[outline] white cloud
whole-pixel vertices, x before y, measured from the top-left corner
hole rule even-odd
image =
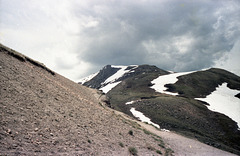
[[[3,16],[1,16],[0,32],[2,37],[0,38],[0,42],[12,48],[17,50],[22,53],[39,61],[42,62],[50,68],[74,80],[79,78],[79,74],[75,71],[81,71],[84,75],[82,68],[88,69],[89,64],[84,62],[77,59],[78,52],[82,49],[75,46],[80,45],[86,42],[77,43],[81,41],[78,35],[80,32],[80,22],[76,16],[72,13],[70,1],[48,1],[46,0],[42,1],[38,1],[32,0],[30,1],[21,1],[19,4],[19,1],[1,1],[1,6],[5,6],[8,10],[3,12]]]
[[[115,1],[101,1],[93,0],[85,1],[63,0],[44,0],[40,1],[34,0],[0,0],[0,42],[14,49],[43,63],[54,70],[73,80],[76,80],[82,77],[95,72],[103,66],[107,64],[120,64],[124,65],[135,64],[153,64],[159,67],[167,70],[184,71],[195,70],[212,66],[216,63],[216,66],[229,69],[238,70],[236,57],[240,53],[236,50],[239,46],[240,24],[239,17],[240,6],[238,0],[217,2],[209,1],[193,1],[195,2],[172,0],[174,1],[159,1],[155,0],[147,1],[129,1],[125,0]]]
[[[238,75],[239,77],[240,75],[240,38],[235,44],[234,46],[229,53],[227,53],[220,58],[220,59],[216,61],[214,66],[216,67],[225,69]]]

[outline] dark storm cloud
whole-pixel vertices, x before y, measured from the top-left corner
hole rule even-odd
[[[136,64],[153,64],[163,69],[177,71],[185,71],[201,69],[213,66],[223,68],[234,72],[240,74],[239,54],[240,34],[240,0],[126,0],[107,0],[103,1],[95,0],[80,1],[72,0],[50,0],[44,0],[40,1],[32,0],[0,1],[0,42],[37,60],[42,62],[50,68],[73,80],[77,80],[82,77],[89,75],[97,71],[103,66],[107,64],[123,65]]]
[[[166,69],[178,71],[194,70],[208,67],[213,65],[216,60],[231,50],[238,38],[240,30],[239,17],[240,7],[239,1],[185,1],[174,0],[170,1],[116,1],[101,3],[91,1],[85,9],[75,9],[76,15],[81,15],[94,18],[99,23],[94,27],[88,27],[84,28],[81,35],[85,36],[89,41],[86,49],[79,55],[79,59],[84,60],[99,67],[108,64],[121,64],[125,65],[132,64],[145,64],[143,63],[153,64]]]

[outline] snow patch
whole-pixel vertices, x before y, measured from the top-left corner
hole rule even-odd
[[[86,77],[79,80],[79,83],[83,84],[89,81],[95,77],[99,72],[92,74]]]
[[[124,104],[129,105],[135,103],[135,101],[129,101],[131,102],[127,102]]]
[[[121,83],[121,81],[117,81],[119,82],[110,83],[103,87],[98,90],[102,90],[105,94],[110,91],[110,90],[116,86],[120,83]]]
[[[128,105],[133,104],[142,100],[136,100],[134,101],[127,102],[124,104]]]
[[[205,98],[194,98],[208,103],[211,106],[208,106],[209,109],[216,112],[222,113],[226,115],[232,119],[237,122],[239,129],[240,127],[240,99],[234,96],[237,95],[240,91],[238,90],[234,90],[227,87],[227,83],[224,83],[221,85],[213,92]]]
[[[134,108],[131,108],[130,110],[133,115],[138,118],[143,122],[147,122],[147,123],[152,125],[158,128],[160,128],[160,126],[159,125],[152,122],[151,121],[151,120],[142,113],[138,111]]]
[[[121,81],[115,82],[125,74],[127,73],[132,71],[131,70],[136,68],[139,66],[135,65],[129,65],[135,67],[129,70],[125,70],[130,66],[117,66],[111,65],[112,68],[120,68],[117,72],[108,78],[102,83],[100,84],[104,86],[104,87],[103,87],[98,90],[102,90],[105,93],[109,92],[109,91],[120,83],[121,83]],[[105,86],[103,85],[107,85]]]
[[[170,132],[170,130],[165,129],[161,129],[161,131],[168,132]]]
[[[115,81],[124,75],[126,73],[131,71],[129,70],[125,70],[130,66],[115,66],[111,65],[112,68],[120,68],[120,70],[119,70],[114,74],[107,79],[105,80],[104,84],[106,84],[110,82],[114,82]],[[138,66],[132,65],[130,65],[136,67]]]
[[[177,82],[178,80],[177,76],[178,77],[184,75],[186,75],[197,71],[190,71],[192,72],[188,72],[174,73],[166,75],[159,76],[159,77],[151,81],[152,84],[155,84],[149,88],[151,88],[158,92],[172,95],[178,95],[178,93],[174,93],[167,91],[166,92],[167,88],[163,86],[167,84],[173,84]]]

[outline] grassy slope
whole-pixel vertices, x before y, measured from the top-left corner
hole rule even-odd
[[[186,75],[180,76],[178,81],[174,84],[167,85],[168,88],[169,86],[169,90],[172,91],[179,92],[182,96],[191,97],[205,97],[215,90],[216,87],[224,82],[228,82],[228,87],[232,89],[236,89],[240,90],[240,77],[237,76],[227,71],[221,69],[213,68],[206,71],[202,71],[193,73],[189,75]]]
[[[237,124],[229,118],[222,114],[209,111],[203,103],[188,97],[175,97],[157,93],[153,90],[149,88],[151,80],[159,76],[155,72],[150,72],[147,74],[140,74],[125,80],[107,94],[109,97],[111,105],[113,108],[131,115],[133,114],[129,111],[130,107],[134,107],[152,119],[152,121],[158,124],[163,128],[169,129],[190,137],[194,137],[203,142],[208,144],[231,152],[240,154],[240,145],[238,140],[240,140],[240,134],[237,130]],[[220,71],[220,74],[226,74],[226,72],[218,69],[211,69],[210,71],[197,73],[196,72],[191,82],[188,77],[184,77],[185,82],[189,82],[194,85],[189,85],[192,87],[183,87],[186,83],[178,86],[175,88],[181,89],[185,92],[185,96],[193,97],[202,94],[200,89],[196,90],[196,84],[200,82],[200,86],[204,86],[203,83],[213,79],[213,83],[216,87],[218,83],[226,81],[232,85],[236,82],[231,74],[229,75],[225,75],[223,81],[219,75],[214,73]],[[125,103],[133,100],[141,100],[133,105],[125,105]],[[195,82],[198,79],[208,77],[203,81]],[[218,78],[220,82],[214,83]],[[205,75],[210,72],[210,77]],[[230,81],[226,78],[232,79]]]

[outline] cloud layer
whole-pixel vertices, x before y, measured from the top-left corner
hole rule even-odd
[[[29,1],[24,1],[11,3],[6,0],[2,0],[0,6],[6,6],[0,11],[1,15],[0,33],[4,34],[0,41],[12,47],[26,52],[30,56],[35,58],[43,62],[51,68],[53,68],[71,79],[76,80],[81,77],[96,71],[106,64],[126,65],[133,64],[154,64],[163,69],[177,71],[185,71],[196,70],[213,66],[217,66],[232,70],[231,63],[234,67],[234,71],[240,73],[238,60],[232,58],[240,53],[236,47],[239,47],[240,39],[240,14],[240,3],[238,0],[224,1],[217,1],[201,0],[197,1],[181,0],[160,1],[156,0],[144,1],[135,0],[131,1],[123,0],[102,1],[92,0],[84,2],[78,2],[69,0],[60,2],[55,0],[38,2],[33,0]],[[236,61],[232,63],[228,60]],[[223,65],[227,62],[227,67]]]

